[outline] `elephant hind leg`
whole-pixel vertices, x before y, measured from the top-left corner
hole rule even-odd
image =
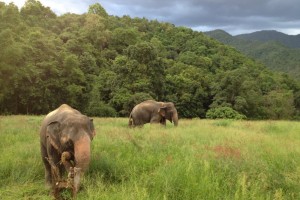
[[[133,127],[134,125],[133,119],[131,118],[129,118],[129,122],[128,125],[129,127]]]
[[[133,127],[143,127],[144,123],[145,124],[142,120],[138,119],[133,119]]]

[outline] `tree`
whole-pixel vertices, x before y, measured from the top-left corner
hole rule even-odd
[[[139,35],[136,29],[132,28],[127,29],[125,28],[116,28],[112,33],[112,37],[111,46],[115,49],[116,49],[118,53],[122,53],[124,51],[122,50],[126,48],[130,45],[135,45],[138,40],[138,35]]]
[[[95,14],[106,18],[107,16],[108,18],[108,15],[105,9],[98,3],[94,4],[93,4],[89,6],[88,13],[91,14]]]
[[[292,91],[287,91],[281,90],[277,91],[272,91],[264,97],[265,103],[265,108],[266,118],[271,119],[291,119],[295,111],[294,102],[293,98],[294,99]]]
[[[16,106],[17,101],[16,97],[12,97],[15,95],[15,88],[18,83],[16,80],[18,80],[22,74],[19,74],[18,72],[22,65],[22,61],[24,58],[24,47],[21,42],[17,42],[14,38],[14,34],[12,30],[8,28],[0,31],[0,46],[1,44],[0,53],[0,112],[3,111],[10,113],[18,113],[18,106]]]
[[[21,9],[20,13],[26,21],[30,26],[38,26],[47,27],[51,21],[51,20],[56,18],[56,16],[54,12],[48,7],[44,7],[40,2],[41,1],[33,0],[27,0],[24,5]]]
[[[204,71],[194,66],[186,65],[182,63],[176,63],[175,65],[167,70],[166,81],[166,90],[168,94],[166,96],[166,100],[169,101],[175,102],[178,111],[182,117],[192,118],[193,117],[205,117],[205,112],[207,108],[209,94],[208,89],[209,83],[209,79]]]

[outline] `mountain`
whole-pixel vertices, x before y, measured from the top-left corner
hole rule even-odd
[[[262,30],[264,31],[259,31],[247,34],[241,34],[236,36],[236,38],[248,40],[257,40],[262,42],[277,41],[287,46],[287,47],[296,48],[300,48],[300,34],[296,35],[289,35],[273,30]]]
[[[233,36],[226,32],[222,30],[215,30],[213,31],[205,32],[205,34],[223,43],[234,47],[238,50],[246,55],[251,57],[265,64],[269,68],[273,70],[284,72],[297,79],[300,80],[300,36],[292,36],[282,33],[275,31],[263,31],[247,34]],[[299,48],[296,48],[298,42],[299,44]],[[293,42],[293,46],[291,45]]]

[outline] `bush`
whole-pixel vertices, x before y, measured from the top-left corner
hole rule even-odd
[[[125,101],[123,105],[123,111],[122,109],[121,113],[123,116],[128,116],[132,110],[134,106],[146,100],[151,100],[153,99],[150,94],[142,92],[137,92],[139,93],[136,93],[132,95],[131,96],[126,103]]]
[[[216,108],[213,108],[208,110],[206,114],[206,118],[213,119],[246,119],[246,116],[242,114],[239,113],[233,109],[229,107],[220,107]]]
[[[95,103],[95,102],[90,104],[86,110],[86,114],[89,116],[100,117],[116,117],[117,115],[117,113],[115,109],[107,104],[104,103],[100,101],[100,102]]]

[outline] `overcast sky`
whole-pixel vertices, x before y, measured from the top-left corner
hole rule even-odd
[[[248,33],[260,30],[276,30],[291,35],[300,34],[300,0],[99,0],[39,0],[45,6],[49,6],[56,14],[60,15],[68,12],[80,14],[87,12],[89,5],[99,2],[102,5],[109,15],[114,15],[119,16],[128,15],[132,17],[144,17],[148,19],[156,19],[162,22],[169,22],[178,26],[182,26],[189,27],[198,31],[207,31],[217,29],[222,29],[233,35],[244,33]],[[20,8],[24,5],[25,0],[0,0],[6,3],[12,2]]]

